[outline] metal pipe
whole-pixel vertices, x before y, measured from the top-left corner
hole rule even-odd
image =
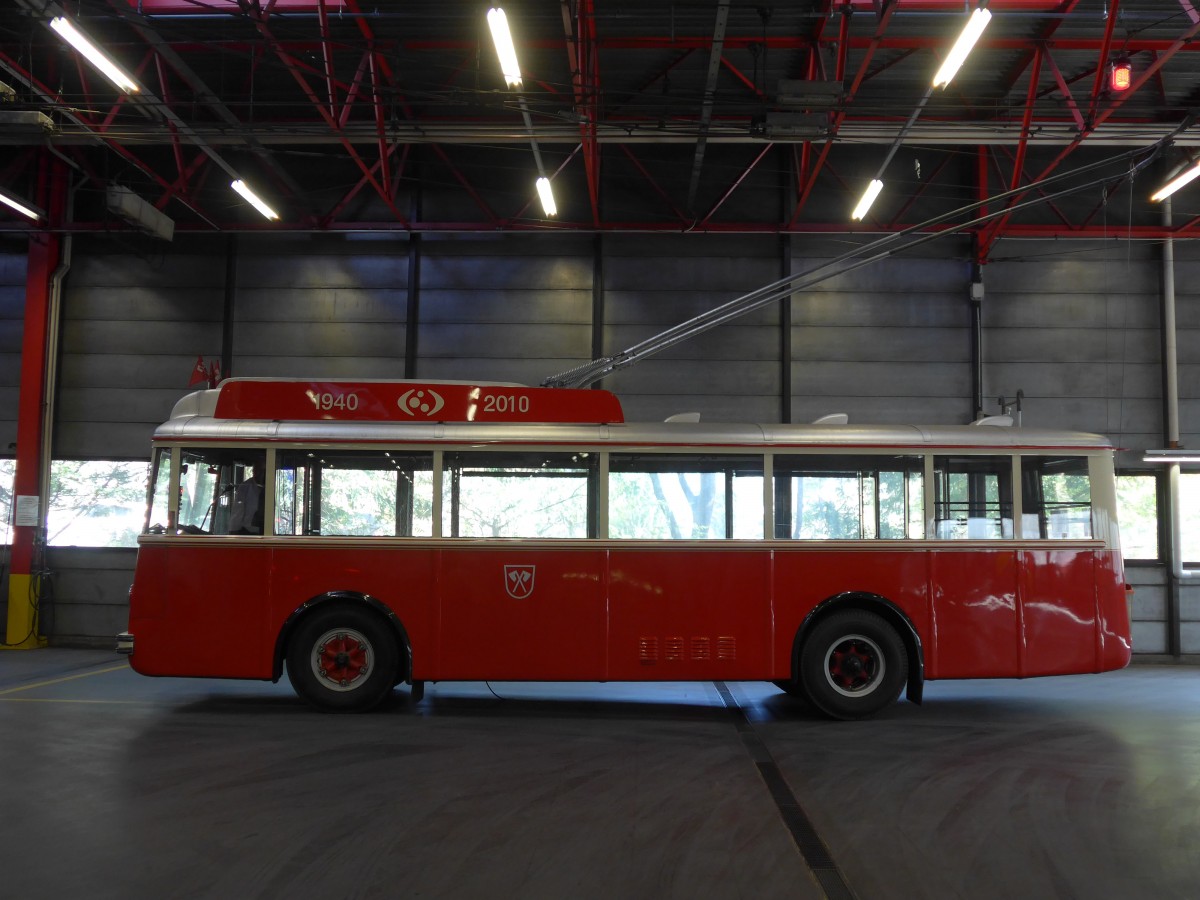
[[[1178,373],[1173,238],[1169,235],[1164,239],[1162,257],[1162,315],[1165,427],[1168,449],[1179,448],[1179,418]],[[1196,573],[1185,570],[1183,561],[1179,490],[1180,464],[1175,462],[1168,466],[1168,522],[1172,572],[1174,577],[1181,580],[1193,577]],[[1172,202],[1169,196],[1162,201],[1162,224],[1168,232],[1172,226]]]
[[[44,540],[50,503],[51,459],[56,403],[56,385],[61,339],[61,329],[62,283],[71,267],[73,247],[73,236],[67,233],[62,239],[59,263],[51,276],[47,320],[43,405],[39,470],[40,524]],[[64,220],[70,220],[73,212],[75,192],[83,183],[68,188]]]

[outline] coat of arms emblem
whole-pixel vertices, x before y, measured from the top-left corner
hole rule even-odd
[[[507,594],[514,599],[521,600],[528,598],[533,593],[535,576],[535,565],[504,565],[504,581]]]

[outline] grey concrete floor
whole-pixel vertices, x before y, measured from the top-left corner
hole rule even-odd
[[[766,684],[430,684],[424,703],[413,707],[403,690],[379,713],[350,717],[312,713],[282,684],[143,679],[106,651],[50,650],[0,652],[0,898],[821,898],[1190,898],[1200,896],[1200,668],[1137,666],[1119,673],[1042,680],[929,684],[924,707],[901,703],[872,721],[826,722]]]

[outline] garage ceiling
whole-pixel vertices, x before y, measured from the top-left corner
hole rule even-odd
[[[959,0],[678,0],[543,0],[506,3],[525,79],[519,89],[505,88],[485,21],[487,4],[448,0],[365,3],[360,0],[15,0],[0,18],[0,77],[14,92],[0,107],[0,189],[46,205],[51,180],[71,173],[70,206],[35,226],[5,211],[0,227],[11,232],[43,228],[76,233],[134,228],[105,204],[106,188],[120,184],[171,218],[177,233],[274,231],[530,231],[892,232],[989,197],[991,214],[1059,187],[997,195],[1108,160],[1078,177],[1083,199],[1055,199],[972,226],[982,257],[1003,236],[1111,236],[1118,221],[1126,237],[1197,236],[1196,220],[1176,201],[1176,222],[1168,229],[1145,197],[1192,156],[1200,96],[1200,11],[1188,0],[991,0],[992,22],[963,71],[916,115],[934,72],[975,4]],[[50,18],[64,13],[100,43],[142,86],[136,95],[123,95],[48,28]],[[267,222],[228,188],[233,176],[246,179],[281,212],[281,222]],[[848,211],[884,163],[885,192],[865,222],[851,225]],[[535,142],[558,199],[559,213],[548,218],[536,199]],[[1132,86],[1120,94],[1108,89],[1109,65],[1122,56],[1132,64]]]

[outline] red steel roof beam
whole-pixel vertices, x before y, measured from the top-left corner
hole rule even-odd
[[[928,178],[923,180],[919,188],[911,196],[888,224],[889,229],[899,228],[905,216],[912,207],[929,189],[939,176],[947,167],[952,159],[952,155],[945,155]]]
[[[770,151],[775,144],[769,142],[759,153],[746,169],[740,174],[734,182],[701,220],[702,223],[707,223],[757,166]]]
[[[1086,131],[1066,146],[1035,180],[1035,184],[1050,175],[1091,133],[1108,119],[1148,81],[1178,52],[1188,45],[1200,31],[1200,22],[1192,24],[1181,36],[1172,43],[1171,48],[1160,56],[1136,79],[1129,89],[1117,95],[1107,108],[1100,113]],[[1011,215],[1011,211],[988,225],[985,229],[986,240],[982,248],[985,257],[1007,225]],[[1009,200],[1009,206],[1015,205],[1025,196],[1025,192]]]
[[[829,131],[835,136],[847,113],[847,108],[853,100],[867,73],[872,59],[885,33],[898,0],[884,0],[873,37],[859,66],[854,79],[844,98],[842,107],[833,114]],[[795,224],[817,180],[833,146],[833,140],[827,140],[823,146],[803,188],[788,225]],[[850,16],[844,12],[839,34],[839,53],[834,80],[844,81],[846,62],[846,49]]]
[[[332,37],[329,27],[326,4],[326,0],[318,0],[318,23],[321,39],[322,56],[325,69],[325,77],[327,89],[330,115],[337,116],[337,99],[334,84],[334,71]]]
[[[483,199],[469,181],[451,161],[440,145],[434,144],[429,146],[449,169],[456,180],[460,183],[488,218],[492,225],[498,227],[502,224],[500,220]]]
[[[635,156],[626,144],[617,144],[618,148],[624,153],[650,186],[671,209],[674,214],[681,222],[690,223],[693,219],[688,216],[674,204],[665,190],[659,185]]]
[[[1019,142],[1010,183],[1009,190],[1014,190],[1019,186],[1029,139],[1035,101],[1040,74],[1043,52],[1040,48],[1034,53],[1032,62]]]
[[[323,227],[327,227],[333,222],[349,202],[369,183],[368,175],[363,175],[359,180],[325,215],[320,218],[320,222]],[[372,175],[379,171],[383,164],[382,158],[372,166]],[[401,145],[393,143],[387,152],[388,156],[394,154]],[[409,146],[404,145],[406,154]]]
[[[182,175],[185,168],[183,160],[182,149],[177,129],[173,121],[168,120],[167,125],[171,135],[171,143],[176,167],[177,175]],[[155,64],[158,77],[161,96],[164,103],[169,106],[172,102],[170,89],[167,79],[162,58],[155,55]]]
[[[576,15],[576,27],[575,98],[577,107],[582,113],[580,127],[586,177],[594,225],[600,225],[600,201],[599,196],[600,174],[600,150],[597,138],[597,129],[600,112],[600,99],[599,56],[593,0],[578,0]]]
[[[1074,99],[1068,83],[1053,58],[1052,54],[1047,51],[1043,55],[1048,67],[1053,74],[1057,88],[1063,95],[1066,103],[1078,128],[1082,131],[1086,126],[1083,116]],[[1045,93],[1050,93],[1054,90],[1051,89]]]
[[[346,97],[338,114],[338,120],[339,128],[344,129],[348,123],[360,90],[363,78],[367,71],[369,61],[373,58],[374,53],[368,49],[361,57],[353,80],[347,92]]]
[[[1021,76],[1029,67],[1035,53],[1049,43],[1059,28],[1078,4],[1080,0],[1065,0],[1055,9],[1046,13],[1054,17],[1042,29],[1033,46],[1024,51],[1016,63],[1010,71],[1011,73],[1005,81],[1001,96],[1007,96],[1012,90]]]
[[[380,180],[385,192],[385,200],[391,200],[391,178],[389,161],[390,155],[386,133],[386,124],[383,107],[383,98],[380,86],[379,72],[377,67],[376,54],[371,52],[369,61],[372,95],[372,101],[376,130],[380,169]]]
[[[283,50],[275,39],[262,16],[251,16],[252,20],[263,37],[276,55],[288,70],[302,91],[327,125],[337,136],[339,142],[357,166],[368,178],[371,184],[399,222],[406,223],[407,219],[399,210],[385,188],[375,178],[371,169],[356,151],[352,142],[347,139],[330,112],[326,109],[300,70],[299,62]]]
[[[1120,0],[1111,0],[1107,13],[1104,35],[1101,43],[1086,120],[1090,123],[1094,118],[1104,87],[1104,78],[1111,49],[1113,32],[1118,18]]]

